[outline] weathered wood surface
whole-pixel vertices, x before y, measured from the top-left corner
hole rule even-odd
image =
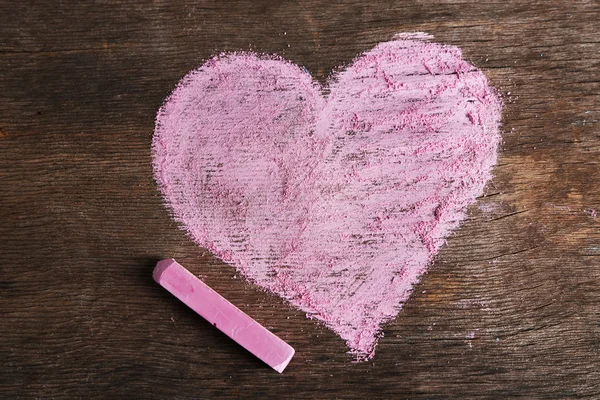
[[[270,1],[126,1],[68,2],[1,1],[0,6],[0,184],[0,312],[0,397],[5,398],[421,398],[555,398],[580,397],[600,398],[600,178],[598,166],[600,127],[600,4],[595,1],[416,1]],[[387,325],[373,362],[353,364],[342,340],[277,299],[242,281],[232,269],[195,246],[168,216],[152,179],[150,148],[155,112],[178,80],[204,59],[221,50],[251,49],[278,53],[308,69],[317,79],[324,80],[331,69],[400,31],[427,31],[438,41],[462,46],[466,58],[484,70],[505,98],[504,143],[488,194],[469,210],[469,219],[451,238],[397,319]],[[275,373],[195,315],[150,279],[154,262],[171,255],[296,348],[298,353],[282,376]]]

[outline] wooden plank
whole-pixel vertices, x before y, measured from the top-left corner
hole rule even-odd
[[[1,265],[0,392],[6,398],[142,397],[147,398],[455,398],[555,398],[600,396],[600,218],[600,178],[598,171],[600,103],[600,4],[593,1],[424,1],[254,2],[186,1],[25,2],[0,3],[0,252],[6,261]],[[469,218],[452,237],[397,319],[387,325],[373,362],[352,364],[342,340],[278,299],[243,281],[233,270],[193,244],[168,216],[151,177],[150,148],[155,112],[178,80],[212,54],[225,50],[249,49],[280,54],[305,67],[322,82],[332,69],[400,31],[427,31],[439,41],[461,46],[467,59],[484,70],[505,98],[504,143],[488,194],[469,210]],[[283,375],[275,374],[154,284],[151,273],[156,260],[173,256],[224,296],[297,349],[296,356]]]

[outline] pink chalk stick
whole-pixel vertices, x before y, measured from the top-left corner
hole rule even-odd
[[[286,367],[295,353],[295,349],[261,325],[212,289],[173,259],[166,259],[157,263],[153,273],[154,280],[180,300],[224,333],[264,362],[281,374]]]

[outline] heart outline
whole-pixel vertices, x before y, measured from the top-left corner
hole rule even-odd
[[[195,242],[236,268],[252,282],[279,295],[341,335],[358,360],[371,359],[384,322],[394,319],[447,237],[466,216],[465,209],[482,192],[495,163],[500,134],[501,102],[481,71],[464,61],[459,48],[427,42],[424,34],[402,34],[360,55],[352,63],[332,75],[326,87],[318,86],[307,72],[279,57],[249,53],[228,53],[212,58],[185,77],[159,110],[153,144],[155,179],[176,220],[182,223]],[[399,185],[393,193],[400,199],[401,185],[408,183],[418,201],[404,198],[406,205],[383,200],[389,192],[377,193],[374,185],[355,191],[358,180],[377,175],[377,169],[389,172],[381,186]],[[444,165],[451,173],[437,170],[421,171],[419,164],[446,155],[456,157]],[[399,172],[382,155],[407,165],[403,182],[394,181],[393,174]],[[351,261],[362,258],[376,263],[376,268],[352,268]],[[434,188],[445,194],[437,196],[425,171],[451,183],[438,182]],[[408,93],[413,97],[391,110],[384,106]],[[384,144],[394,142],[393,151],[373,152],[373,143]],[[401,258],[390,246],[411,250],[401,266],[395,263]],[[279,223],[258,221],[267,214],[286,217]],[[367,295],[375,293],[379,284],[388,290],[372,302]],[[417,137],[386,137],[391,132],[416,133]],[[232,146],[233,157],[222,153],[225,142]],[[330,202],[331,196],[349,196],[347,201]],[[414,220],[407,230],[397,217]],[[269,104],[276,112],[257,110],[261,104]],[[334,292],[337,284],[339,290],[354,291],[345,297]],[[376,212],[382,204],[395,209],[389,212]],[[368,226],[360,214],[363,209],[371,220]],[[373,190],[381,203],[370,204]],[[370,102],[356,102],[363,92]],[[377,230],[384,230],[383,238],[377,243]],[[447,135],[454,142],[434,141]],[[359,309],[359,318],[352,317],[352,307]],[[263,182],[253,182],[255,176],[267,176]],[[249,151],[258,141],[264,148]],[[201,207],[208,198],[213,209]],[[372,278],[373,271],[382,274],[381,280]],[[340,154],[357,158],[349,161],[341,158]],[[355,232],[369,232],[366,240]],[[337,240],[335,250],[326,242]],[[369,254],[359,246],[372,246]],[[418,200],[421,190],[430,194]],[[234,100],[218,97],[225,92]],[[460,132],[447,130],[450,123]],[[444,96],[457,102],[448,105]],[[207,132],[218,132],[220,136],[212,137]],[[340,204],[349,208],[338,213]],[[209,180],[221,180],[213,187]],[[248,170],[253,174],[241,179]],[[218,163],[211,157],[222,157]]]

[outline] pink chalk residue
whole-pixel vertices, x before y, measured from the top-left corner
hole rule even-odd
[[[465,209],[481,194],[496,161],[502,105],[481,71],[462,59],[459,48],[424,41],[425,37],[405,35],[379,45],[355,59],[348,67],[332,76],[326,89],[318,85],[305,70],[280,58],[249,53],[222,54],[187,75],[159,111],[153,143],[155,178],[176,220],[183,224],[195,242],[235,267],[252,282],[278,294],[340,335],[359,360],[371,358],[383,324],[395,317],[446,238],[465,217]]]

